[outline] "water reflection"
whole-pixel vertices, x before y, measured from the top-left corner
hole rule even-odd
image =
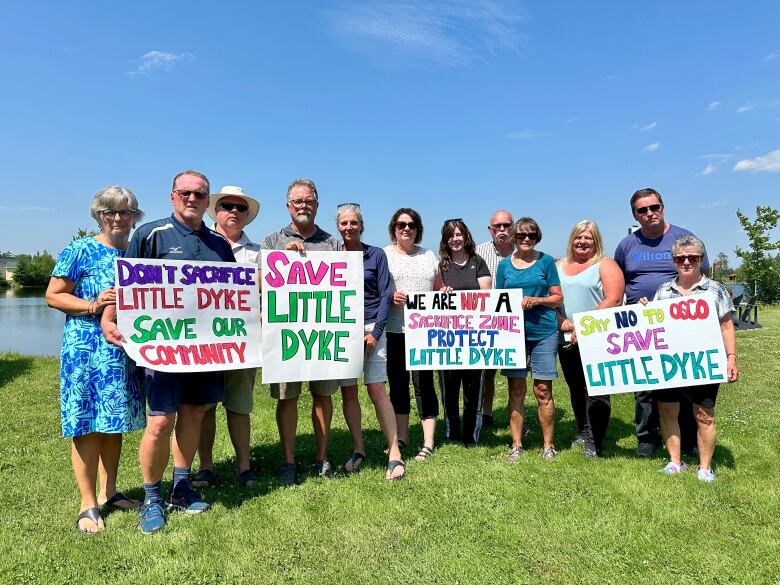
[[[47,307],[44,297],[45,289],[9,288],[0,290],[0,353],[11,351],[26,355],[37,355],[58,356],[60,352],[61,338],[65,317],[64,313]]]

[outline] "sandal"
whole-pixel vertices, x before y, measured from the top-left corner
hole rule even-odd
[[[193,487],[209,487],[213,485],[216,481],[216,476],[213,470],[209,469],[200,469],[190,482]]]
[[[350,459],[344,464],[344,468],[348,473],[357,472],[360,468],[366,456],[363,453],[355,451],[352,454]]]
[[[103,506],[116,510],[124,511],[133,510],[139,508],[141,504],[141,502],[130,498],[121,492],[116,492],[113,496],[106,501]]]
[[[415,461],[424,461],[430,458],[434,451],[433,448],[427,446],[423,446],[415,457]]]
[[[257,481],[257,476],[255,472],[250,468],[243,471],[236,475],[236,479],[238,483],[244,487],[252,487]]]
[[[102,531],[104,529],[99,527],[99,522],[102,518],[98,507],[92,507],[82,512],[77,516],[76,523],[76,529],[83,534],[91,534]],[[79,521],[86,518],[93,522],[98,529],[95,531],[89,531],[82,529],[79,525]]]
[[[388,463],[387,470],[386,479],[390,481],[398,480],[402,479],[405,475],[405,466],[404,462],[400,460],[390,460]],[[404,471],[401,475],[395,476],[392,475],[393,471],[398,467],[401,467]]]

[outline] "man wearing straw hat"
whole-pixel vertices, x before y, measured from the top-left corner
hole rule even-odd
[[[239,484],[248,487],[256,483],[257,477],[250,464],[250,414],[253,408],[253,392],[256,375],[256,367],[226,371],[224,378],[225,394],[223,404],[226,410],[228,430],[236,455],[236,476]],[[243,229],[255,219],[259,211],[259,202],[247,195],[240,186],[224,186],[220,192],[211,194],[207,213],[215,223],[212,229],[227,239],[238,262],[256,264],[261,245],[252,242]],[[216,480],[213,461],[213,450],[216,428],[216,403],[207,405],[202,425],[198,450],[200,469],[191,482],[196,487],[210,486]]]

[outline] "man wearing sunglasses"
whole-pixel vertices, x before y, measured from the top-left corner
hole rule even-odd
[[[479,244],[476,248],[476,254],[484,259],[490,272],[491,277],[494,282],[497,267],[500,260],[510,255],[514,249],[514,244],[510,235],[513,222],[512,214],[505,210],[498,210],[491,215],[488,228],[492,240]],[[482,427],[488,429],[493,427],[493,400],[495,388],[495,380],[496,370],[485,369],[481,375],[483,403],[482,412]]]
[[[261,245],[262,249],[273,250],[296,250],[303,253],[307,250],[318,251],[335,251],[339,249],[338,239],[318,227],[314,221],[318,210],[318,193],[313,180],[300,178],[293,181],[287,188],[286,205],[292,221],[289,225],[268,235]],[[271,397],[277,399],[276,418],[283,451],[284,461],[278,472],[278,478],[281,484],[287,486],[297,483],[297,467],[294,454],[298,415],[297,406],[303,383],[299,381],[270,384]],[[332,477],[333,469],[327,458],[327,445],[332,419],[332,396],[338,389],[338,380],[311,380],[308,387],[312,395],[312,420],[316,446],[315,471],[320,477]]]
[[[143,505],[139,508],[140,528],[143,533],[157,532],[165,526],[164,506],[191,514],[205,511],[210,507],[191,486],[189,480],[191,465],[197,449],[206,405],[223,401],[223,372],[173,373],[144,369],[143,373],[148,409],[147,425],[139,447],[139,457],[144,483],[145,497]],[[126,253],[127,258],[218,261],[235,262],[235,257],[226,239],[206,226],[203,217],[209,205],[209,182],[205,175],[195,170],[185,170],[175,176],[169,197],[173,208],[171,216],[144,224],[135,231]],[[104,310],[101,326],[108,341],[120,345],[123,340],[113,320],[117,312],[112,304]],[[167,498],[163,500],[161,481],[172,450],[174,459],[173,479]]]
[[[253,408],[253,392],[256,375],[256,368],[241,369],[225,371],[224,376],[225,393],[223,403],[226,411],[228,431],[236,456],[236,477],[239,484],[248,488],[256,483],[257,477],[250,464],[250,415]],[[219,193],[212,193],[209,198],[208,215],[214,222],[213,229],[228,240],[237,262],[257,264],[260,246],[249,239],[243,229],[256,218],[260,207],[258,201],[247,195],[240,186],[224,186]],[[200,469],[191,482],[196,487],[208,487],[216,481],[213,462],[213,451],[216,429],[216,403],[207,405],[202,425],[198,450]]]
[[[633,216],[641,228],[626,236],[618,245],[613,257],[625,275],[626,304],[636,304],[641,297],[653,298],[658,286],[675,278],[677,274],[671,252],[672,246],[680,237],[693,235],[689,230],[667,223],[664,218],[664,205],[660,194],[650,187],[636,191],[629,200]],[[653,392],[636,392],[635,397],[635,421],[638,446],[635,454],[640,457],[650,457],[661,443],[658,405]],[[680,408],[681,438],[685,448],[690,451],[696,446],[696,424],[690,406]],[[710,268],[706,253],[702,262],[702,270]]]

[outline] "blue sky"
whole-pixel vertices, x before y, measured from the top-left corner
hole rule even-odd
[[[538,220],[545,235],[538,249],[561,255],[571,225],[586,217],[600,224],[610,254],[632,222],[627,201],[636,188],[652,186],[664,195],[667,219],[702,236],[711,255],[747,244],[734,214],[737,207],[753,216],[756,204],[780,204],[780,2],[468,2],[376,1],[298,3],[231,2],[145,3],[46,2],[6,3],[0,23],[0,137],[0,210],[4,218],[0,250],[58,252],[79,227],[92,227],[88,204],[96,189],[116,183],[134,190],[150,220],[170,213],[170,180],[177,171],[190,167],[206,172],[215,187],[238,184],[261,202],[260,217],[246,230],[254,240],[290,221],[283,203],[286,186],[295,176],[313,177],[320,190],[319,225],[333,232],[333,209],[338,202],[359,201],[364,208],[367,243],[385,245],[388,218],[400,205],[418,208],[426,225],[425,245],[437,249],[441,220],[460,215],[483,242],[490,212],[503,207]]]

